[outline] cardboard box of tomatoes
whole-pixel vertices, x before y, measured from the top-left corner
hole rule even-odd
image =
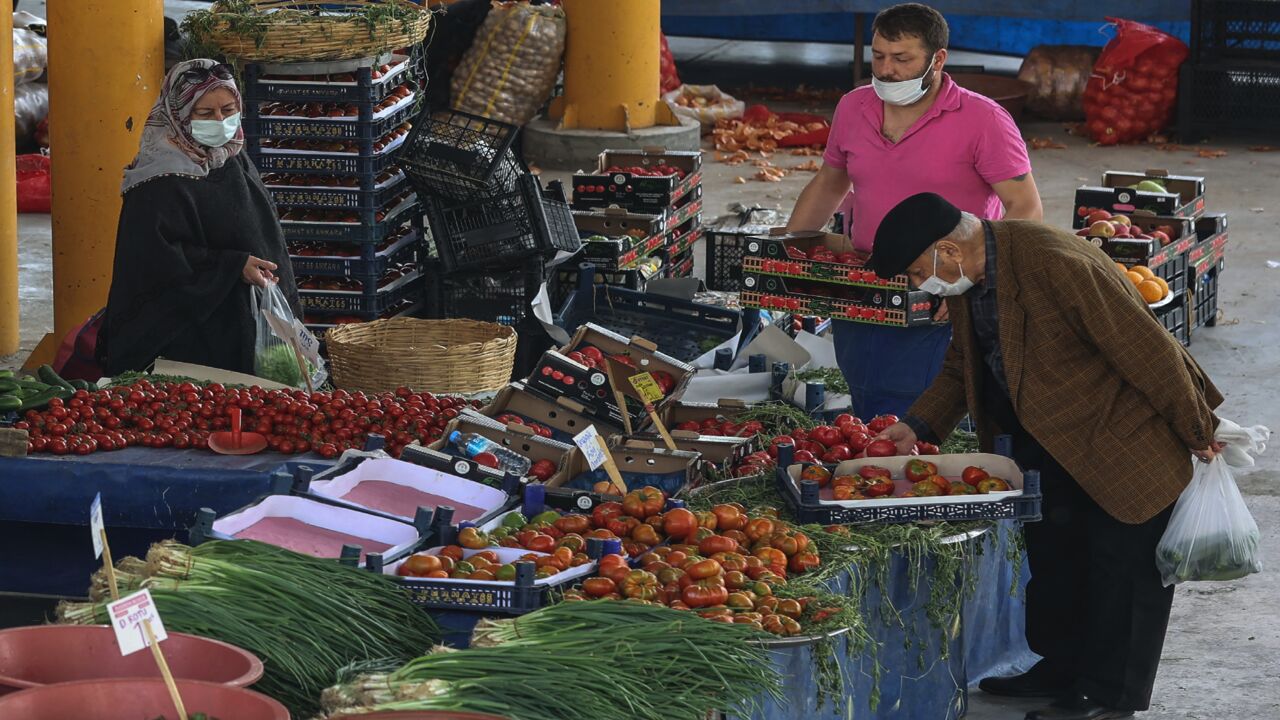
[[[779,276],[744,273],[741,300],[743,306],[772,310],[780,310],[807,316],[828,317],[837,320],[903,327],[928,325],[934,323],[933,318],[942,300],[923,291],[895,290],[785,278]]]
[[[559,468],[567,454],[573,450],[573,446],[550,438],[550,429],[540,428],[524,423],[521,418],[509,418],[520,422],[503,423],[471,409],[466,409],[447,425],[439,439],[427,447],[433,450],[464,458],[468,457],[449,439],[454,431],[479,434],[529,459],[532,464],[528,479],[544,482],[549,480]],[[489,453],[482,453],[469,459],[479,464],[495,469],[499,468],[498,459]]]
[[[776,228],[768,234],[747,238],[744,250],[743,272],[779,276],[819,282],[906,291],[910,287],[906,275],[900,275],[888,280],[881,279],[865,265],[866,255],[855,251],[848,237],[842,234],[823,232],[807,232],[787,233],[784,228]]]
[[[629,380],[642,372],[650,373],[665,396],[654,406],[659,410],[678,399],[694,374],[692,366],[659,352],[655,344],[641,337],[627,338],[591,323],[580,326],[568,344],[557,350],[548,351],[526,381],[527,387],[551,399],[566,398],[579,404],[586,410],[585,414],[610,426],[616,431],[624,429],[622,413],[627,411],[633,431],[645,426],[648,416],[641,397]],[[615,391],[619,390],[625,399],[626,408],[620,408]],[[610,376],[622,387],[616,388],[610,383]]]
[[[586,409],[583,405],[565,397],[550,399],[529,390],[525,384],[516,382],[504,388],[479,412],[503,424],[522,424],[530,428],[537,435],[567,444],[573,442],[573,437],[596,421],[586,415]]]
[[[585,209],[615,206],[634,211],[659,213],[671,208],[702,183],[702,151],[668,151],[664,149],[645,149],[641,150],[605,150],[599,155],[597,172],[574,174],[574,208]]]

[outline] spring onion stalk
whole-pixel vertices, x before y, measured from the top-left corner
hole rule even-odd
[[[512,620],[487,622],[476,628],[471,649],[452,652],[436,652],[416,659],[389,676],[371,676],[345,688],[328,690],[325,700],[354,699],[356,707],[334,708],[326,701],[326,709],[359,712],[378,710],[435,710],[488,712],[516,720],[627,718],[642,720],[702,720],[711,709],[751,716],[757,708],[763,694],[781,701],[781,681],[760,641],[765,635],[746,626],[711,622],[688,612],[634,602],[593,601],[561,603]]]
[[[222,541],[191,548],[170,541],[152,547],[146,562],[146,576],[136,584],[150,590],[168,629],[218,639],[249,650],[265,661],[265,676],[254,688],[281,701],[298,717],[309,717],[317,711],[320,692],[350,663],[384,658],[402,662],[422,654],[440,639],[439,629],[389,578],[252,541]],[[64,603],[58,610],[60,622],[83,624],[107,622],[104,602],[81,604]],[[137,572],[139,560],[130,559],[120,564]]]

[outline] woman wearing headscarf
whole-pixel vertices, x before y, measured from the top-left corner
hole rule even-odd
[[[256,323],[252,308],[254,288],[278,280],[295,313],[299,313],[296,289],[283,236],[271,197],[243,150],[244,138],[240,125],[242,102],[230,66],[202,58],[173,66],[144,127],[139,154],[124,172],[123,201],[117,234],[113,276],[100,351],[107,374],[146,369],[158,357],[249,373],[253,372]]]

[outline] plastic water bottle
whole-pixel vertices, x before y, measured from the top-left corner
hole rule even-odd
[[[473,458],[482,453],[488,452],[492,454],[498,459],[499,467],[502,471],[520,477],[528,476],[532,464],[530,460],[506,447],[476,433],[463,433],[459,431],[453,431],[448,439],[464,454],[469,458]]]

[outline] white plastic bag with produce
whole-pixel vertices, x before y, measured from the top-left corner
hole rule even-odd
[[[256,376],[294,387],[318,388],[328,377],[316,338],[293,315],[286,297],[275,282],[268,282],[265,288],[254,287],[251,295],[256,325],[254,372]]]
[[[717,85],[696,85],[684,84],[678,88],[662,95],[662,99],[668,102],[676,115],[699,121],[705,130],[714,127],[719,120],[743,118],[746,103],[723,92]]]
[[[1230,466],[1252,466],[1254,461],[1249,452],[1262,452],[1271,432],[1263,426],[1243,428],[1230,421],[1222,420],[1215,439],[1228,445],[1209,463],[1198,463],[1192,480],[1177,501],[1168,526],[1157,548],[1156,563],[1166,586],[1188,581],[1222,581],[1236,579],[1262,571],[1258,547],[1260,537],[1258,527],[1251,515],[1235,482]]]

